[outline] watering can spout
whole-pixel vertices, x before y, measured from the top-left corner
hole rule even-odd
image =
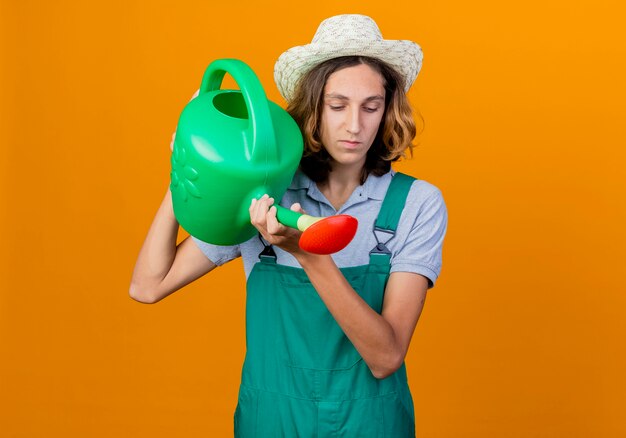
[[[290,210],[280,206],[276,206],[277,210],[277,218],[279,222],[290,227],[295,228],[303,232],[300,238],[299,245],[303,250],[316,254],[330,254],[335,253],[341,250],[351,242],[356,233],[358,226],[358,222],[354,217],[347,215],[338,215],[326,217],[315,217]]]

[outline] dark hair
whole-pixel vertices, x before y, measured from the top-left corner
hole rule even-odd
[[[385,94],[385,111],[377,135],[367,155],[361,178],[362,184],[370,173],[380,176],[389,171],[393,162],[404,156],[407,148],[412,153],[412,142],[416,134],[416,129],[411,107],[404,91],[404,78],[394,69],[386,63],[378,59],[364,56],[345,56],[331,59],[321,63],[305,74],[297,84],[294,96],[287,106],[287,110],[299,125],[304,137],[304,153],[300,163],[301,170],[315,182],[322,182],[326,180],[330,171],[330,156],[321,143],[320,134],[321,115],[324,103],[324,87],[331,74],[344,68],[365,64],[381,74],[384,80]]]

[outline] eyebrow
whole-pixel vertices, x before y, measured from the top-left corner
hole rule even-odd
[[[325,99],[326,98],[342,100],[348,100],[350,99],[346,96],[339,94],[334,93],[324,94]],[[383,96],[379,95],[375,95],[369,97],[364,100],[367,102],[380,100],[384,101],[385,100]]]

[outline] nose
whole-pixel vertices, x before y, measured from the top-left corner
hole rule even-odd
[[[346,113],[347,120],[346,121],[346,129],[350,134],[355,135],[359,133],[361,128],[360,123],[360,112],[358,108],[349,107]]]

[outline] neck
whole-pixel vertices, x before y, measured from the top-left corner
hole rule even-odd
[[[361,183],[362,166],[342,166],[334,163],[326,181],[318,183],[318,187],[321,191],[331,203],[337,211],[348,199],[353,192]]]

